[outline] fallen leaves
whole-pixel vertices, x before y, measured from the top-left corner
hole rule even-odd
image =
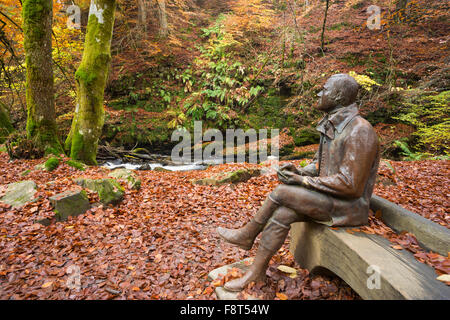
[[[53,285],[53,282],[52,281],[44,283],[44,284],[40,287],[44,289],[49,287]]]
[[[437,280],[447,283],[447,286],[450,282],[450,274],[443,274],[436,278]]]
[[[295,279],[297,276],[297,270],[293,268],[283,265],[281,265],[277,267],[277,269],[287,274],[292,278]]]
[[[167,173],[159,172],[138,172],[142,180],[142,189],[138,193],[127,190],[124,200],[118,207],[95,206],[83,215],[64,222],[53,222],[48,228],[34,222],[39,217],[51,219],[54,214],[48,198],[74,186],[72,180],[82,174],[64,164],[51,173],[31,170],[27,178],[38,182],[39,200],[19,210],[0,204],[0,298],[49,299],[216,299],[214,289],[229,280],[242,276],[242,271],[237,269],[210,284],[206,275],[215,268],[254,256],[257,249],[245,252],[220,240],[215,231],[217,225],[232,228],[240,227],[254,215],[266,197],[278,183],[275,176],[263,175],[241,184],[216,187],[192,186],[189,181],[195,178],[203,178],[218,172],[238,169],[252,165],[236,164],[213,166],[204,171]],[[345,299],[359,299],[358,295],[339,278],[313,277],[307,271],[298,267],[289,251],[289,238],[269,265],[266,282],[253,283],[243,294],[272,299]],[[372,214],[369,225],[345,229],[352,233],[361,232],[386,236],[395,245],[415,253],[416,259],[435,267],[437,275],[450,274],[448,258],[422,251],[411,234],[396,234]],[[19,181],[21,172],[34,167],[39,160],[18,160],[8,164],[6,154],[0,154],[0,185]],[[89,167],[82,175],[92,178],[106,177],[109,170],[98,167]],[[77,275],[67,271],[74,264],[80,271],[80,290],[71,289],[66,285]],[[98,202],[96,193],[88,193],[91,203]],[[434,198],[423,191],[423,200]],[[402,183],[402,176],[397,174],[397,182]],[[395,188],[396,196],[404,191]]]
[[[392,185],[386,185],[379,183],[375,186],[374,193],[390,201],[398,204],[405,208],[446,227],[450,229],[450,207],[448,187],[450,180],[450,161],[389,161],[395,172],[382,161],[380,165],[379,175],[390,176],[397,182]],[[382,213],[377,211],[374,216],[379,220]]]
[[[286,294],[277,292],[276,295],[277,298],[281,300],[287,300],[288,298]]]

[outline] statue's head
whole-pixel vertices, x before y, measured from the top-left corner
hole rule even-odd
[[[316,109],[323,111],[329,111],[333,109],[338,106],[347,106],[355,102],[359,88],[359,85],[354,78],[346,74],[337,74],[330,77],[325,84],[322,91],[318,95],[320,99]]]

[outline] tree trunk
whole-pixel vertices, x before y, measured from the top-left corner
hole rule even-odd
[[[321,37],[321,46],[322,54],[324,51],[324,37],[326,26],[327,17],[329,6],[329,0],[326,0],[326,6],[324,18],[322,30]]]
[[[0,143],[3,143],[6,139],[10,133],[14,131],[14,129],[10,121],[9,115],[7,110],[1,102],[0,103]]]
[[[26,127],[28,138],[32,139],[38,147],[44,149],[46,153],[54,153],[59,154],[63,152],[61,145],[58,139],[55,117],[54,82],[52,64],[52,15],[53,7],[52,0],[24,0],[22,9],[26,71],[26,91],[27,113],[27,122]]]
[[[143,35],[143,38],[146,38],[147,32],[147,0],[138,0],[138,28],[140,31],[141,35]]]
[[[91,0],[89,17],[82,61],[75,75],[77,86],[77,104],[71,130],[65,145],[66,149],[70,149],[70,155],[73,159],[82,161],[87,164],[92,165],[97,164],[96,158],[98,142],[101,134],[104,123],[104,94],[111,57],[110,53],[110,49],[113,30],[116,4],[116,0]]]
[[[157,0],[158,9],[158,13],[160,26],[159,35],[164,38],[168,36],[168,25],[167,21],[166,4],[165,0]]]

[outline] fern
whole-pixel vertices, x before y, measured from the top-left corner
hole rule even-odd
[[[423,155],[418,153],[414,153],[411,151],[406,143],[399,140],[397,140],[393,143],[403,151],[402,154],[405,158],[404,159],[406,160],[415,161],[419,160],[423,158]]]

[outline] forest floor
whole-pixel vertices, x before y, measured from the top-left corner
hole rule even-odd
[[[19,209],[12,209],[0,203],[0,299],[217,299],[213,289],[224,281],[209,282],[206,276],[212,269],[256,255],[256,249],[246,252],[221,241],[214,230],[219,226],[238,228],[254,215],[267,195],[279,183],[274,174],[255,177],[244,183],[214,187],[194,185],[189,180],[207,177],[214,173],[255,166],[247,164],[227,164],[211,167],[203,171],[175,172],[136,171],[142,180],[142,188],[138,191],[127,189],[124,200],[116,207],[97,207],[76,218],[71,218],[67,221],[54,223],[47,227],[35,222],[38,218],[54,216],[48,197],[73,188],[80,188],[72,181],[78,177],[107,177],[109,170],[101,167],[90,167],[83,172],[63,164],[51,173],[33,168],[43,160],[17,160],[9,163],[7,153],[0,153],[0,186],[21,180],[34,180],[38,186],[38,200]],[[388,162],[383,161],[380,167],[379,178],[375,193],[449,228],[450,210],[448,188],[450,181],[450,161]],[[252,294],[267,299],[359,299],[358,295],[340,279],[311,275],[296,264],[289,250],[289,239],[271,261],[266,284],[258,283],[250,287],[243,295]],[[437,275],[450,274],[450,258],[422,250],[413,235],[406,233],[398,235],[380,221],[377,213],[371,213],[369,225],[351,229],[347,232],[362,232],[382,235],[390,240],[394,249],[411,251],[418,260],[433,266]],[[66,285],[73,280],[75,268],[80,270],[81,290],[69,289]],[[276,268],[280,265],[290,266],[298,270],[295,280]],[[95,194],[89,193],[90,202],[98,201]],[[32,170],[25,178],[20,175],[24,170]],[[232,272],[227,278],[240,276]]]

